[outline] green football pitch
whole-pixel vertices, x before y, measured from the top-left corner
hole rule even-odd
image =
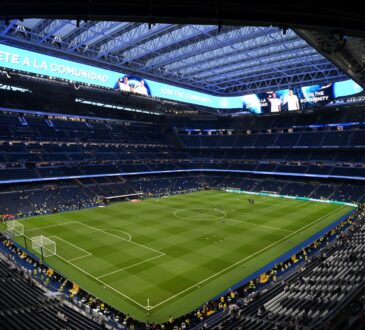
[[[349,206],[267,197],[261,197],[218,191],[206,191],[166,197],[145,199],[139,202],[118,202],[108,206],[36,217],[20,220],[24,225],[24,233],[28,238],[43,235],[56,242],[57,255],[45,258],[46,263],[87,291],[116,308],[142,321],[147,320],[158,322],[166,321],[170,315],[176,317],[191,311],[272,261],[353,209]],[[255,198],[255,205],[248,204],[248,198]],[[17,237],[18,243],[24,245],[24,238]]]

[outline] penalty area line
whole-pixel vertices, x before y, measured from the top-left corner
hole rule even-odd
[[[132,237],[128,232],[117,229],[100,229],[104,231],[104,232],[113,231],[120,232],[125,234],[129,237],[128,241],[131,241],[132,239]]]
[[[300,232],[314,224],[319,222],[323,219],[335,213],[344,208],[343,206],[311,222],[305,226],[285,236],[277,241],[250,255],[238,261],[231,265],[212,275],[199,282],[168,298],[150,307],[150,311],[151,310],[173,299],[190,290],[199,286],[207,281],[236,266],[258,254],[274,246],[292,236]]]
[[[71,261],[78,260],[84,258],[92,256],[91,252],[89,255],[83,255],[85,256],[76,257],[68,260]]]
[[[137,263],[119,269],[106,274],[102,275],[96,278],[98,279],[109,276],[110,275],[114,274],[121,271],[134,267],[142,264],[153,260],[161,257],[167,254],[163,253],[162,255],[155,256]]]
[[[161,254],[161,255],[164,254],[164,253],[155,249],[151,248],[147,246],[127,239],[108,232],[104,230],[88,225],[81,222],[75,221],[78,223],[82,225],[90,228],[96,231],[102,232],[106,234],[128,242],[131,244],[133,244],[144,248],[155,252]]]
[[[86,255],[81,257],[77,257],[75,258],[69,259],[70,261],[89,256],[93,255],[88,251],[72,243],[57,236],[51,236],[49,237],[50,239],[55,238],[64,242],[75,247],[75,248],[84,251]]]
[[[292,232],[294,231],[278,227],[271,226],[265,225],[260,224],[243,220],[239,220],[227,218],[224,220],[228,220],[235,221],[238,223],[242,223],[249,224],[255,226],[257,226],[270,229],[284,231],[288,232]]]
[[[146,306],[145,306],[141,304],[135,300],[124,294],[113,287],[104,282],[97,278],[92,275],[83,269],[77,266],[71,262],[62,257],[58,255],[56,256],[73,267],[77,268],[77,269],[93,279],[98,282],[107,287],[111,290],[117,293],[123,297],[127,299],[145,310],[147,310]]]
[[[79,222],[71,221],[70,222],[66,222],[52,225],[44,226],[35,227],[27,229],[25,228],[24,232],[29,232],[37,230],[42,230],[42,229],[54,227],[66,225],[78,223]]]

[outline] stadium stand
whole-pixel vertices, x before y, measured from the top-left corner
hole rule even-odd
[[[0,223],[4,229],[0,236],[0,329],[120,329],[125,330],[248,329],[300,330],[315,329],[365,329],[364,291],[365,202],[365,146],[364,95],[358,96],[363,80],[364,41],[334,29],[312,32],[289,28],[286,22],[277,26],[239,26],[220,23],[226,10],[213,12],[219,28],[194,22],[194,26],[155,21],[150,3],[148,22],[114,22],[77,17],[20,19],[7,15],[0,22],[0,46],[32,50],[69,61],[77,60],[75,68],[82,63],[116,71],[112,75],[126,70],[139,84],[129,86],[130,92],[122,91],[119,76],[114,87],[92,80],[78,81],[13,69],[9,63],[17,64],[17,58],[0,50]],[[350,209],[327,226],[319,229],[305,241],[291,241],[293,218],[285,228],[267,226],[266,222],[253,224],[267,231],[260,234],[265,242],[278,231],[285,232],[273,245],[283,240],[297,245],[247,276],[243,276],[242,250],[236,249],[238,262],[219,268],[217,259],[203,277],[209,279],[220,276],[233,266],[240,280],[215,296],[186,314],[181,310],[160,324],[150,323],[149,312],[156,314],[182,293],[188,296],[204,282],[171,274],[173,280],[185,282],[177,292],[161,287],[164,299],[151,306],[148,296],[130,297],[102,281],[107,276],[128,273],[134,266],[150,273],[147,264],[169,254],[135,242],[126,230],[85,225],[73,236],[83,235],[85,226],[93,232],[136,247],[130,254],[132,262],[122,260],[116,269],[109,265],[102,266],[106,272],[92,275],[72,260],[83,262],[94,253],[64,240],[74,251],[69,259],[62,258],[75,273],[98,285],[96,290],[87,290],[73,278],[65,275],[44,258],[32,253],[23,234],[24,246],[7,231],[10,220],[40,215],[92,208],[102,213],[113,208],[103,208],[114,200],[138,202],[153,196],[160,205],[162,197],[206,190],[233,191],[255,194],[301,200],[314,198],[319,205],[339,204]],[[296,88],[303,96],[300,109],[283,108],[270,114],[266,105],[260,113],[248,108],[242,99],[250,93],[267,94],[284,88]],[[348,78],[353,77],[354,100],[333,96],[332,104],[316,103],[311,99],[319,95],[305,96],[303,90],[308,82],[324,89]],[[149,79],[164,83],[173,83],[175,96],[182,93],[182,88],[192,88],[185,96],[192,104],[168,99],[169,89],[160,94],[168,98],[135,93]],[[110,289],[125,303],[134,302],[131,310],[142,316],[135,319],[113,301],[98,297]],[[215,205],[208,209],[208,219],[220,226],[229,220],[237,223]],[[198,92],[219,96],[222,109],[198,105],[205,97]],[[190,225],[175,219],[181,226],[156,231],[159,240],[164,236],[172,237]],[[239,107],[225,111],[224,106],[230,96],[240,96]],[[211,226],[198,209],[187,210],[187,221],[195,214],[204,225]],[[348,30],[349,19],[340,22],[348,32],[362,33],[356,25]],[[267,248],[255,241],[252,256]],[[350,320],[347,312],[354,300],[358,305]],[[100,248],[116,254],[113,246],[102,243]],[[180,218],[170,209],[166,219]],[[271,100],[258,96],[260,105]],[[198,243],[209,241],[199,233]],[[176,285],[169,278],[167,287]],[[99,260],[107,264],[104,253]],[[140,277],[141,284],[150,281]],[[226,72],[225,61],[231,63]],[[61,213],[66,220],[70,213]],[[245,218],[244,225],[253,225]]]
[[[9,184],[1,186],[0,194],[1,198],[0,205],[0,214],[10,214],[16,217],[21,217],[96,206],[102,204],[101,197],[134,194],[143,191],[145,196],[161,196],[207,189],[220,189],[232,187],[246,191],[253,192],[271,191],[278,194],[319,199],[329,199],[333,198],[348,202],[358,202],[363,200],[365,195],[365,188],[361,184],[337,182],[324,184],[318,181],[303,182],[299,179],[295,181],[286,179],[278,179],[274,177],[258,178],[251,176],[207,175],[197,174],[157,175],[121,177],[101,177],[85,179],[68,180],[44,183],[22,184]]]
[[[2,298],[0,304],[0,320],[2,329],[79,329],[103,329],[103,327],[90,319],[64,304],[57,299],[45,295],[46,291],[39,287],[37,282],[32,279],[30,275],[24,269],[18,268],[11,259],[7,260],[0,259],[0,291]]]
[[[328,127],[326,132],[317,132],[257,134],[229,136],[225,135],[203,135],[177,134],[181,147],[169,143],[170,138],[162,134],[163,128],[155,124],[141,123],[126,123],[110,120],[99,120],[89,121],[81,117],[77,121],[70,119],[49,119],[38,116],[22,116],[2,113],[1,117],[4,124],[0,125],[2,134],[7,134],[0,143],[1,150],[0,181],[10,177],[25,181],[31,179],[124,173],[133,172],[156,171],[183,169],[226,169],[250,172],[257,171],[262,172],[287,173],[330,176],[335,177],[360,177],[364,175],[364,156],[354,151],[363,146],[363,129],[357,124],[348,131],[331,131]],[[20,118],[26,118],[26,127],[21,123]],[[262,144],[265,140],[265,145],[254,142],[262,137]]]
[[[364,243],[364,229],[365,213],[362,209],[357,215],[357,221],[345,235],[339,235],[336,243],[329,245],[318,255],[312,258],[301,271],[297,272],[277,283],[274,289],[255,297],[256,301],[245,307],[243,303],[239,309],[235,303],[235,308],[231,307],[226,313],[226,320],[215,326],[211,324],[212,329],[265,329],[270,328],[287,329],[315,329],[325,325],[330,326],[330,321],[344,302],[352,299],[355,293],[363,289],[364,263],[362,252],[362,247]]]
[[[356,150],[363,147],[363,126],[356,124],[350,125],[347,131],[334,130],[325,126],[319,132],[311,128],[299,128],[294,133],[294,118],[280,119],[280,128],[268,133],[269,127],[279,120],[255,119],[253,125],[262,131],[248,133],[241,127],[229,135],[224,131],[209,135],[204,132],[191,134],[184,128],[169,127],[171,119],[166,122],[130,121],[107,118],[97,119],[64,115],[54,116],[4,111],[0,115],[0,156],[0,212],[3,220],[104,205],[105,197],[131,195],[143,192],[144,196],[163,196],[207,189],[221,189],[232,188],[250,192],[274,192],[278,194],[357,203],[364,200],[365,190],[363,183],[350,179],[363,176],[364,156]],[[316,299],[320,296],[324,299],[335,290],[340,290],[336,302],[344,302],[352,292],[349,287],[338,289],[330,284],[331,276],[327,281],[326,264],[316,260],[305,267],[304,273],[296,272],[287,285],[275,283],[267,298],[261,298],[257,304],[252,295],[261,296],[261,290],[267,290],[259,282],[251,283],[234,293],[235,298],[221,306],[218,301],[211,301],[196,312],[178,319],[166,326],[183,326],[188,318],[191,327],[219,324],[225,329],[276,326],[285,323],[295,326],[289,315],[296,311],[306,312],[306,301]],[[72,317],[76,317],[77,322],[85,322],[84,328],[97,328],[87,319],[83,320],[65,305],[42,299],[42,310],[39,314],[33,302],[27,302],[25,306],[15,306],[24,318],[35,312],[34,322],[42,328],[51,317],[55,328],[62,327],[64,320],[56,315],[67,315],[67,325],[72,329]],[[336,312],[331,311],[331,301],[323,300],[309,310],[301,322],[322,322]],[[126,324],[126,318],[124,314],[113,311],[107,317],[109,324]],[[19,325],[13,313],[2,310],[1,318],[14,329]],[[280,278],[287,273],[287,268],[273,270],[268,285],[275,276]],[[357,278],[362,274],[360,270],[351,275],[351,282],[360,285],[353,290],[357,292],[361,284]],[[128,326],[144,329],[145,325],[128,318]],[[77,301],[83,301],[93,297],[81,290]],[[180,119],[189,127],[199,127],[193,120]],[[266,307],[262,317],[257,315],[263,299]],[[338,271],[347,270],[351,264],[344,261]],[[295,121],[295,125],[305,125],[305,117]],[[214,123],[207,127],[217,130],[222,123]],[[328,125],[327,120],[315,120],[318,125]],[[319,174],[326,177],[301,177],[309,174]],[[212,310],[216,312],[214,318],[208,317]],[[94,307],[101,306],[102,302],[96,300]],[[341,122],[346,118],[337,118],[332,121]],[[237,170],[242,172],[230,173],[225,170]],[[339,253],[352,253],[350,248]],[[297,280],[305,281],[297,288]],[[318,288],[317,279],[323,282]],[[224,124],[234,126],[233,121]],[[338,251],[342,251],[340,246],[335,246]],[[293,266],[288,262],[288,271]],[[344,284],[350,283],[345,279]]]
[[[209,160],[221,164],[214,167],[251,171],[315,174],[337,176],[364,176],[363,157],[353,150],[364,145],[364,133],[362,125],[355,123],[346,127],[347,131],[342,131],[343,127],[341,122],[334,126],[337,130],[333,131],[333,127],[323,123],[317,125],[321,126],[321,132],[317,132],[317,128],[304,127],[296,128],[289,121],[282,124],[279,128],[271,129],[273,122],[267,122],[268,126],[260,132],[253,132],[247,127],[242,127],[235,129],[224,129],[216,127],[209,127],[203,130],[193,132],[189,129],[183,128],[177,128],[178,137],[183,146],[189,150],[192,157],[202,162]],[[229,168],[223,162],[229,161]],[[255,128],[257,123],[252,123]]]

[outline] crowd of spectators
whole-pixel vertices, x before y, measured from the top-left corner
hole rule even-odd
[[[174,135],[173,130],[165,130],[160,123],[140,122],[127,123],[116,120],[92,120],[84,118],[68,118],[62,115],[58,118],[36,116],[28,114],[24,115],[0,113],[0,128],[4,128],[1,135],[5,139],[0,142],[0,180],[15,179],[19,180],[104,174],[164,170],[193,169],[210,169],[294,173],[302,173],[315,175],[362,176],[365,170],[363,167],[364,157],[354,150],[344,150],[332,147],[340,143],[348,149],[355,145],[361,146],[365,131],[357,127],[353,130],[320,132],[287,133],[283,134],[283,130],[270,134],[248,134],[249,144],[245,139],[241,141],[239,135],[208,135],[200,136],[185,134]],[[309,150],[304,151],[291,147],[298,145],[296,139],[290,141],[290,137],[297,137],[301,135],[306,136],[305,141],[310,140]],[[327,133],[336,143],[318,152],[318,141],[322,141]],[[19,118],[27,118],[24,125],[20,123]],[[265,147],[264,153],[258,148]],[[274,150],[268,150],[274,145]],[[281,151],[280,147],[288,150]]]
[[[310,311],[314,306],[321,307],[321,303],[329,306],[330,298],[325,298],[325,296],[345,296],[345,288],[341,289],[341,284],[329,282],[328,288],[334,288],[331,293],[324,288],[324,292],[320,291],[319,286],[323,285],[323,282],[317,283],[311,279],[310,275],[320,265],[325,269],[330,269],[334,259],[333,252],[337,252],[341,255],[341,251],[351,246],[353,235],[359,232],[364,225],[365,221],[365,204],[359,206],[358,210],[352,215],[329,232],[298,253],[295,258],[303,259],[304,262],[298,267],[295,276],[290,276],[286,281],[285,276],[277,279],[277,266],[272,270],[270,276],[273,274],[272,281],[277,282],[282,287],[282,291],[277,291],[276,295],[270,297],[271,300],[258,304],[252,309],[248,309],[246,304],[241,304],[237,315],[232,316],[229,312],[225,313],[224,320],[216,327],[219,329],[247,329],[243,324],[246,322],[249,329],[253,329],[256,321],[265,321],[259,325],[278,330],[312,329],[313,323],[320,321],[320,315],[316,318],[310,317]],[[305,302],[299,315],[284,314],[285,310],[283,310],[283,314],[275,314],[271,311],[277,309],[276,305],[268,310],[264,307],[274,304],[270,302],[280,301],[280,292],[284,292],[291,297],[293,306]],[[341,277],[338,282],[341,282],[348,290],[348,285],[355,287],[355,283],[348,282],[348,280]],[[254,299],[250,299],[250,303],[256,301],[265,296],[260,294],[255,294]],[[325,329],[341,329],[343,328],[327,327],[335,322],[327,322],[326,325],[322,324]],[[284,263],[284,270],[286,266],[290,269],[293,262],[293,258]],[[356,262],[356,255],[352,253],[348,255],[349,261]],[[310,288],[308,292],[302,291],[306,284]],[[352,248],[359,250],[359,244],[355,244]],[[329,317],[334,308],[330,308],[327,317]],[[340,309],[340,300],[336,306],[336,310]],[[362,307],[356,312],[361,315]],[[350,276],[356,271],[350,269]],[[248,319],[253,322],[247,322]],[[296,301],[293,296],[297,297]],[[279,307],[281,303],[277,303]],[[343,323],[347,324],[347,320]],[[282,272],[283,267],[280,267]]]
[[[174,175],[157,175],[84,179],[79,179],[68,181],[57,181],[50,183],[35,183],[6,185],[0,195],[0,220],[8,220],[16,218],[53,213],[99,206],[103,204],[103,197],[118,196],[143,192],[145,197],[160,196],[185,193],[207,189],[224,189],[225,187],[254,192],[270,191],[279,194],[329,200],[327,199],[356,203],[365,196],[365,189],[359,184],[320,183],[315,181],[303,182],[269,178],[254,178],[250,176],[204,175],[198,174],[179,173]]]
[[[15,219],[15,215],[11,213],[3,213],[1,214],[0,215],[0,221],[6,221]],[[5,212],[7,212],[9,211],[5,209]]]

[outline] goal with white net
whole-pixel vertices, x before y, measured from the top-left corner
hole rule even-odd
[[[143,197],[143,193],[141,192],[136,192],[138,193],[120,195],[106,196],[98,196],[99,200],[103,202],[104,204],[108,204],[112,202],[124,201],[128,200],[132,200],[137,199]]]
[[[49,257],[55,255],[56,255],[56,242],[42,235],[38,236],[31,237],[32,249],[40,254],[45,257]]]
[[[278,192],[276,191],[270,191],[262,190],[261,193],[265,194],[278,195]]]
[[[24,225],[15,220],[11,220],[13,221],[8,221],[6,224],[6,233],[10,236],[14,237],[24,235]]]

